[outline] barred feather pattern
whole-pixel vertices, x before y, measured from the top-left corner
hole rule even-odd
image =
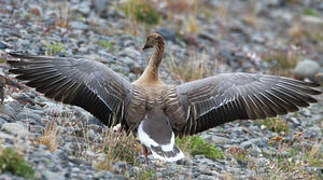
[[[27,86],[34,87],[38,91],[42,93],[47,97],[68,104],[79,106],[90,112],[105,124],[110,127],[120,123],[124,124],[125,99],[131,91],[131,84],[116,73],[101,63],[84,59],[62,58],[42,56],[34,56],[14,54],[9,55],[20,59],[10,60],[6,61],[14,68],[8,70],[12,73],[17,74],[16,78],[25,81]]]
[[[225,123],[239,119],[241,120],[248,119],[257,119],[276,116],[292,112],[298,111],[300,107],[307,107],[311,103],[318,102],[311,96],[320,94],[321,92],[313,88],[318,84],[304,82],[287,78],[269,75],[242,73],[225,73],[217,76],[191,82],[177,86],[177,91],[180,101],[188,115],[184,129],[184,134],[194,134]]]

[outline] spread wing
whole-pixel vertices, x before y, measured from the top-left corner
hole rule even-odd
[[[306,107],[311,103],[318,102],[310,95],[319,95],[321,92],[312,88],[316,86],[315,84],[294,80],[282,77],[260,74],[238,73],[226,73],[211,77],[187,83],[177,86],[177,93],[181,104],[188,115],[184,126],[182,134],[194,134],[221,124],[239,119],[255,119],[275,116],[292,112],[297,111],[299,107]]]
[[[123,121],[123,112],[125,99],[131,90],[131,84],[126,80],[116,73],[101,63],[84,59],[63,58],[40,56],[34,56],[14,54],[9,54],[12,56],[20,60],[9,60],[7,61],[12,67],[9,72],[16,74],[18,79],[27,81],[26,85],[36,88],[36,90],[44,94],[45,96],[67,104],[75,105],[83,108],[91,113],[108,126],[114,125]],[[114,118],[114,116],[118,116],[120,118]]]

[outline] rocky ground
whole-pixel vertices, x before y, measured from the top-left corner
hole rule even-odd
[[[139,155],[135,157],[137,164],[118,161],[106,162],[104,147],[108,129],[83,109],[55,102],[42,96],[33,89],[26,87],[19,89],[6,83],[14,77],[8,74],[8,67],[5,62],[8,57],[8,52],[17,51],[38,55],[85,57],[100,61],[132,81],[136,79],[143,70],[150,53],[141,51],[145,38],[148,34],[157,30],[167,38],[167,53],[161,69],[161,77],[168,83],[180,83],[224,72],[242,71],[247,72],[261,72],[321,82],[323,70],[323,2],[319,0],[262,0],[258,1],[248,0],[235,1],[231,0],[176,1],[151,1],[152,7],[158,13],[159,22],[151,18],[142,18],[137,13],[123,8],[128,1],[80,0],[72,0],[67,2],[59,0],[0,0],[0,75],[3,80],[0,85],[4,86],[5,98],[0,108],[0,150],[12,147],[30,164],[35,172],[34,179],[217,179],[323,179],[323,147],[322,143],[323,111],[323,95],[318,96],[319,103],[278,118],[255,121],[237,121],[213,128],[199,135],[210,143],[216,143],[218,148],[224,152],[224,158],[211,160],[202,155],[190,156],[185,161],[176,163],[165,163],[154,161],[147,165]],[[0,179],[23,179],[12,172],[0,171]],[[132,0],[132,2],[144,2],[141,0]]]

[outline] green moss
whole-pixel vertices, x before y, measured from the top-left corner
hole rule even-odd
[[[314,9],[310,8],[306,8],[303,13],[304,15],[311,16],[319,17],[321,15]]]
[[[107,49],[109,51],[114,51],[115,50],[114,43],[111,42],[107,40],[101,40],[97,41],[97,43],[98,45],[103,47]]]
[[[267,118],[263,120],[258,120],[257,123],[265,126],[266,128],[271,130],[277,133],[283,133],[281,132],[288,133],[289,131],[289,127],[286,121],[283,119],[279,117],[274,117],[272,118]]]
[[[52,44],[48,44],[46,47],[46,55],[52,56],[56,55],[60,53],[65,53],[65,51],[64,47],[62,43],[58,42],[59,43]]]
[[[200,137],[200,136],[195,135],[193,136],[187,136],[182,139],[178,138],[176,139],[176,143],[183,151],[187,151],[188,152],[192,155],[203,155],[208,158],[211,159],[222,159],[224,158],[223,153],[220,149],[217,148],[215,143],[210,144]]]
[[[0,173],[3,172],[10,172],[15,175],[23,177],[32,179],[34,176],[34,171],[30,165],[28,165],[26,161],[17,153],[12,148],[8,148],[3,150],[0,156]]]
[[[122,6],[120,6],[120,10],[122,10],[125,14],[128,17],[140,22],[143,22],[150,25],[156,24],[159,22],[160,16],[160,15],[152,5],[151,7],[151,3],[147,0],[128,0],[128,1],[122,4]]]

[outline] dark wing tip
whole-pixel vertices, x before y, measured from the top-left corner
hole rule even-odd
[[[16,52],[10,52],[8,53],[10,56],[17,57],[23,56],[23,54]]]
[[[313,82],[303,82],[307,85],[306,86],[314,87],[318,87],[321,85],[319,83]]]

